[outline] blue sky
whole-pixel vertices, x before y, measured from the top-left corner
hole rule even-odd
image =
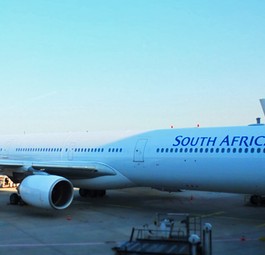
[[[115,130],[168,128],[171,124],[175,127],[195,127],[199,122],[202,127],[213,126],[245,125],[255,121],[256,116],[264,117],[258,100],[265,96],[265,1],[259,0],[210,0],[75,0],[0,0],[0,85],[1,90],[0,111],[1,118],[0,133],[76,131],[89,130]]]

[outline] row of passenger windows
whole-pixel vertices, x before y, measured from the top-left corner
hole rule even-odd
[[[16,148],[16,152],[62,152],[62,148]]]
[[[71,150],[75,152],[104,152],[104,149],[102,148],[72,148]],[[68,151],[68,149],[65,150]]]
[[[246,149],[240,148],[210,148],[212,149],[206,148],[164,148],[157,148],[156,152],[159,153],[238,153],[256,153],[254,152],[261,153],[261,152],[265,153],[265,148],[244,148]]]
[[[61,148],[16,148],[16,152],[61,152],[64,150]],[[70,150],[74,152],[95,152],[104,152],[104,148],[73,148],[69,149],[67,148],[66,147],[65,152],[67,152]],[[122,148],[110,148],[109,147],[108,152],[122,152]],[[3,150],[1,149],[0,149],[1,152]]]
[[[72,149],[72,151],[77,152],[104,152],[104,148],[76,148]],[[109,147],[108,152],[122,152],[122,148],[110,148]],[[68,150],[69,149],[66,149],[66,153]]]

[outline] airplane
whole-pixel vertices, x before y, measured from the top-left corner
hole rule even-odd
[[[22,201],[27,204],[41,208],[62,210],[67,208],[72,202],[74,195],[74,187],[79,189],[79,194],[84,197],[104,197],[107,189],[119,189],[131,187],[149,187],[163,191],[175,192],[182,190],[207,191],[249,194],[251,203],[260,204],[265,194],[265,125],[258,123],[254,125],[231,127],[165,129],[134,133],[130,132],[96,132],[40,134],[26,134],[14,136],[0,136],[0,174],[7,175],[14,183],[20,183],[17,193],[13,193],[10,197],[10,204],[16,204]],[[261,104],[265,114],[265,99],[261,99]]]

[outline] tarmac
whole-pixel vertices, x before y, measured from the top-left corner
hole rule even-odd
[[[254,207],[246,204],[243,195],[233,194],[187,191],[176,193],[161,192],[150,188],[136,188],[120,190],[108,191],[105,198],[85,199],[78,196],[77,190],[72,204],[68,209],[61,211],[40,209],[29,206],[15,206],[9,204],[9,196],[15,189],[0,189],[0,254],[18,255],[25,254],[29,255],[38,254],[61,255],[84,254],[102,255],[115,254],[111,248],[118,245],[130,239],[132,227],[140,227],[146,224],[152,225],[155,218],[156,213],[188,213],[194,215],[201,216],[203,223],[211,223],[213,227],[213,255],[247,255],[251,254],[260,255],[265,255],[265,207]]]

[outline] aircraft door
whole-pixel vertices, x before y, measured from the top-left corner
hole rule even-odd
[[[68,148],[67,153],[67,159],[70,161],[72,161],[74,157],[74,152],[75,144],[74,143],[70,143],[67,147]]]
[[[134,151],[134,157],[133,161],[136,162],[144,162],[144,153],[146,145],[148,140],[146,139],[141,139],[137,141]]]

